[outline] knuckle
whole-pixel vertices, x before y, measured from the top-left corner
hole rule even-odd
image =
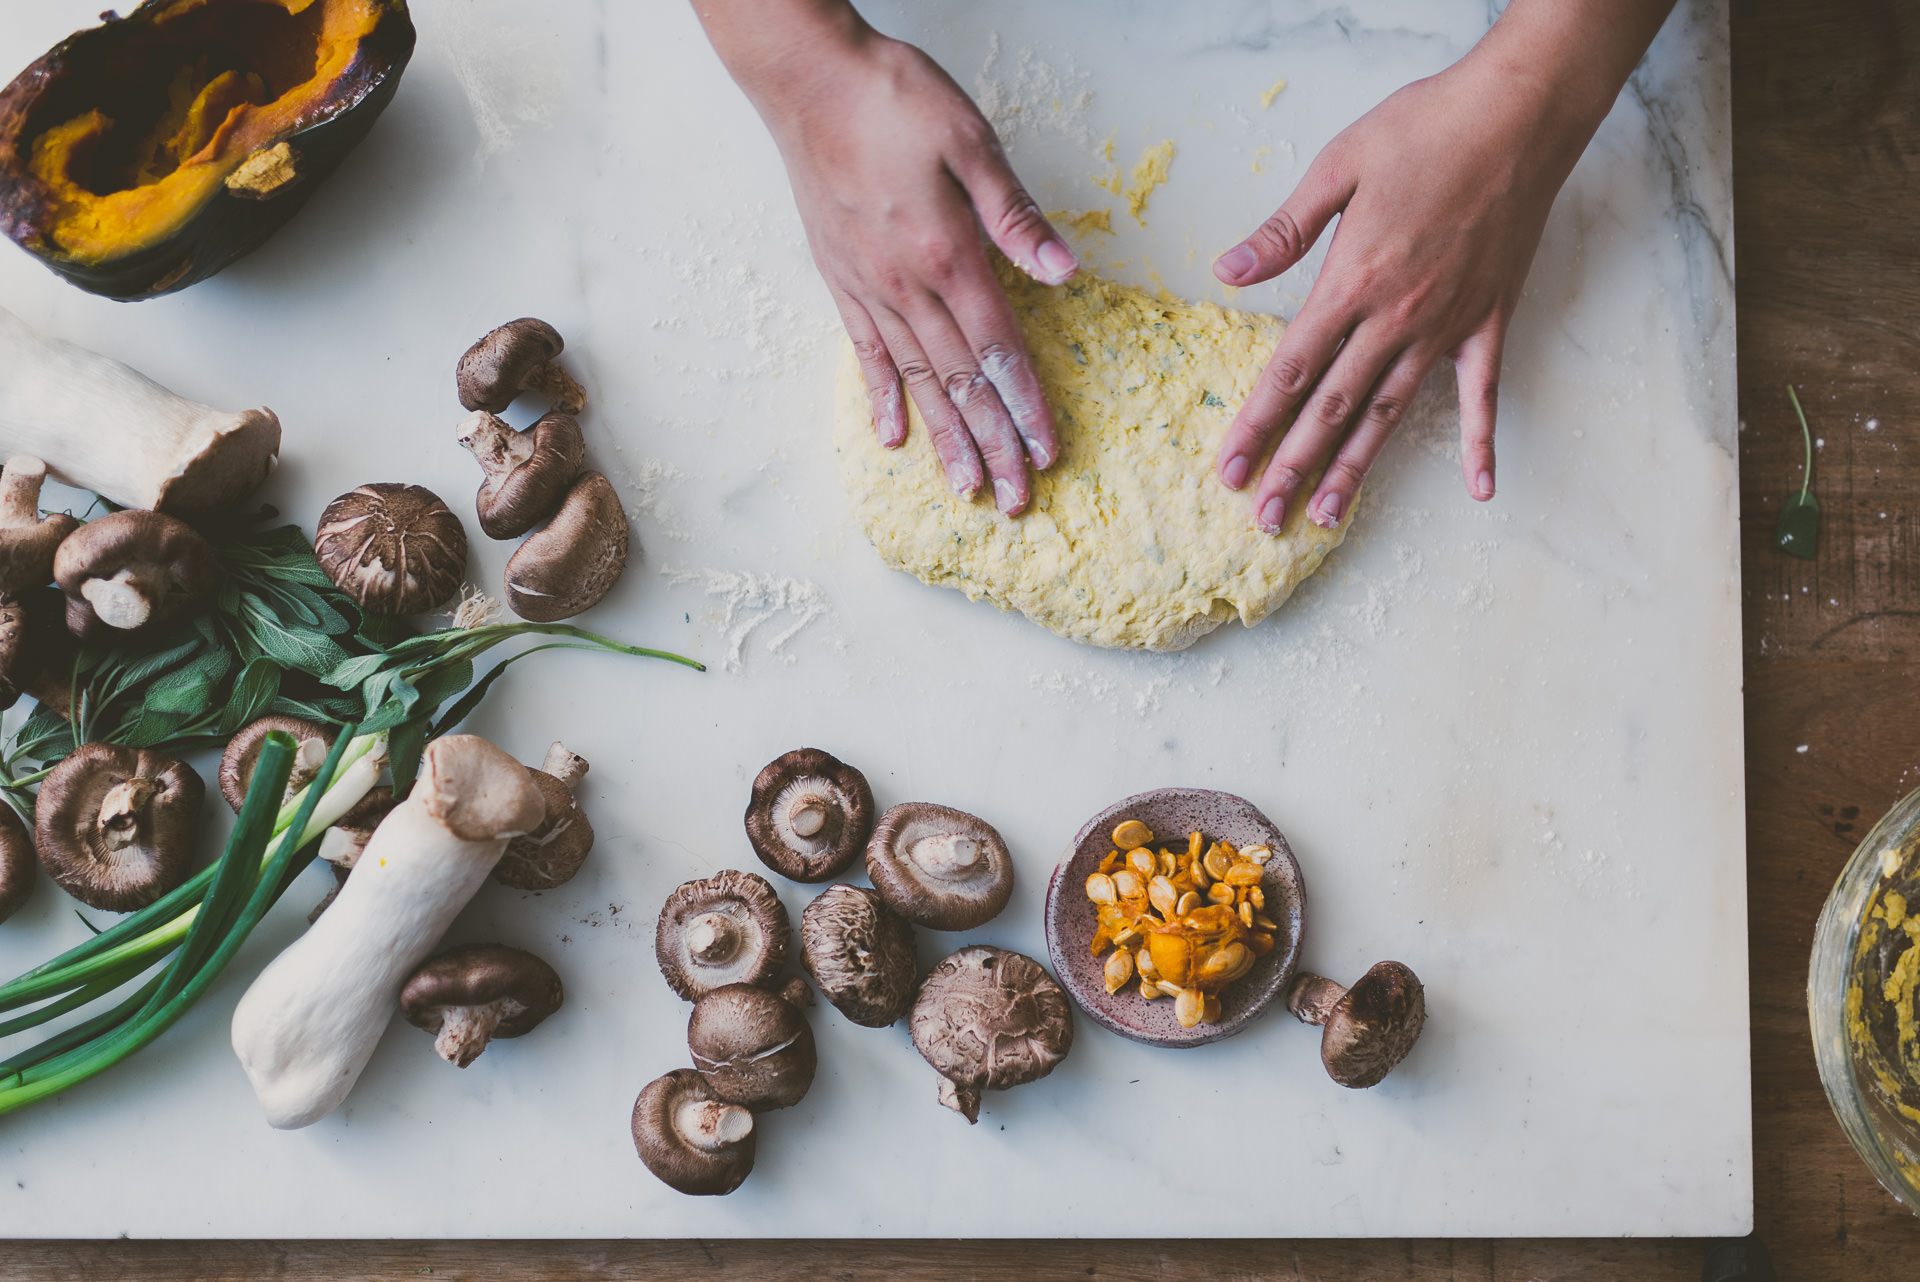
[[[885,344],[876,338],[853,338],[852,344],[857,358],[863,366],[873,367],[889,362],[889,355]]]
[[[1255,233],[1269,255],[1285,258],[1297,257],[1303,250],[1301,230],[1293,216],[1284,209],[1280,209],[1263,222]]]
[[[1024,189],[1015,186],[1007,194],[1004,206],[991,218],[990,231],[995,239],[1022,238],[1038,235],[1046,229],[1046,220],[1038,205]]]
[[[1270,388],[1284,398],[1291,400],[1302,395],[1311,383],[1311,371],[1305,363],[1294,357],[1277,355],[1264,367],[1262,376]]]
[[[961,370],[948,375],[944,380],[944,387],[951,402],[958,408],[964,409],[977,395],[987,387],[986,381],[978,370]]]
[[[1387,428],[1391,428],[1397,425],[1403,416],[1407,407],[1405,400],[1393,395],[1382,394],[1374,396],[1370,401],[1366,411],[1366,417],[1371,421]]]
[[[1301,485],[1304,479],[1303,471],[1293,466],[1276,461],[1268,470],[1268,482],[1272,491],[1284,497],[1290,497]]]
[[[952,281],[959,272],[964,260],[961,248],[952,238],[945,236],[926,237],[921,243],[918,252],[920,266],[927,279],[938,284],[945,284]]]
[[[921,386],[936,381],[934,372],[930,364],[923,358],[916,357],[901,361],[897,365],[898,372],[903,380],[910,385]]]
[[[1341,388],[1325,389],[1314,397],[1309,408],[1309,413],[1314,420],[1329,427],[1338,427],[1345,424],[1351,417],[1355,408],[1353,398]]]
[[[1367,468],[1355,460],[1342,456],[1335,458],[1326,470],[1324,481],[1329,487],[1345,495],[1357,490],[1365,475]]]

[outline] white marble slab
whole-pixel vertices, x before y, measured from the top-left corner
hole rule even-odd
[[[1751,1203],[1726,23],[1721,0],[1683,3],[1556,206],[1506,355],[1499,501],[1480,508],[1460,493],[1445,374],[1377,471],[1351,539],[1280,617],[1169,657],[1095,652],[885,570],[848,519],[826,442],[833,312],[810,266],[773,146],[702,41],[686,5],[417,0],[420,49],[393,106],[352,161],[274,243],[209,283],[163,301],[123,306],[78,294],[10,247],[0,254],[0,299],[31,321],[129,360],[189,395],[280,412],[290,447],[271,496],[309,525],[323,500],[362,480],[412,479],[464,503],[478,474],[453,441],[452,360],[488,325],[529,312],[555,322],[593,395],[589,449],[634,506],[645,557],[589,623],[708,658],[709,675],[584,655],[534,661],[503,684],[476,726],[528,760],[559,735],[594,761],[585,791],[601,846],[576,882],[542,897],[487,888],[454,932],[534,947],[564,973],[570,1004],[544,1028],[456,1072],[396,1025],[343,1111],[298,1134],[268,1130],[225,1043],[237,993],[322,891],[312,872],[222,983],[177,1029],[117,1072],[0,1125],[0,1236],[1612,1235],[1744,1233]],[[1048,1080],[990,1100],[976,1129],[944,1110],[903,1029],[868,1031],[816,1010],[822,1074],[800,1107],[764,1118],[758,1169],[731,1198],[687,1200],[652,1180],[631,1152],[626,1115],[641,1084],[685,1062],[684,1015],[651,961],[653,913],[680,880],[753,861],[738,824],[748,781],[767,758],[806,742],[864,766],[882,803],[933,798],[989,816],[1015,847],[1022,881],[1007,913],[971,937],[1040,955],[1044,877],[1081,819],[1123,794],[1170,783],[1228,788],[1254,800],[1289,833],[1310,889],[1306,963],[1343,979],[1390,955],[1426,978],[1433,1016],[1421,1048],[1382,1087],[1348,1093],[1321,1074],[1316,1035],[1280,1014],[1204,1052],[1152,1052],[1081,1022],[1073,1056]],[[1108,203],[1091,181],[1106,137],[1124,166],[1163,137],[1180,151],[1140,230],[1120,211],[1112,244],[1082,247],[1121,278],[1220,299],[1206,264],[1274,206],[1326,139],[1392,89],[1459,56],[1490,20],[1481,0],[913,4],[872,4],[882,28],[921,42],[1008,125],[1011,156],[1049,210]],[[8,6],[0,64],[9,73],[95,13],[97,0]],[[0,935],[0,969],[21,970],[82,930],[48,885]],[[1292,314],[1313,264],[1236,301]],[[496,582],[508,548],[480,541],[474,572]],[[1231,1192],[1219,1191],[1220,1151],[1242,1154]],[[923,935],[926,961],[963,941]]]

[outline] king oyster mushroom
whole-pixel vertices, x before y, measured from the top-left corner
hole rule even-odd
[[[757,1111],[786,1108],[799,1102],[811,1085],[817,1066],[815,1042],[799,1000],[806,991],[803,980],[781,994],[740,982],[711,990],[696,1001],[688,1024],[688,1043],[694,1065],[718,1098]]]
[[[1423,1029],[1425,1016],[1424,987],[1412,970],[1400,962],[1388,960],[1374,965],[1349,989],[1319,975],[1303,971],[1293,980],[1287,995],[1288,1009],[1306,1024],[1324,1026],[1321,1048],[1322,1064],[1335,1082],[1355,1089],[1373,1087],[1407,1056]]]
[[[880,819],[867,846],[866,869],[872,884],[889,906],[915,924],[944,932],[974,929],[996,916],[1007,905],[1013,889],[1013,863],[1004,841],[992,826],[965,812],[932,803],[904,803],[890,808]]]
[[[1038,963],[1021,954],[987,946],[967,946],[938,963],[924,980],[910,1016],[910,1031],[915,1047],[942,1078],[939,1101],[976,1123],[983,1090],[1011,1088],[1046,1076],[1070,1050],[1072,1039],[1070,1008],[1066,994]]]
[[[477,409],[459,424],[458,440],[474,457],[486,474],[476,496],[476,511],[482,531],[493,539],[511,539],[524,534],[556,512],[584,461],[584,439],[573,415],[554,410],[523,431],[516,431],[492,413]]]
[[[789,879],[808,883],[828,880],[846,870],[865,846],[872,828],[875,809],[871,789],[861,772],[822,750],[802,748],[787,752],[764,767],[754,781],[744,821],[749,841],[764,864]]]
[[[507,562],[504,583],[507,604],[519,617],[536,622],[552,622],[578,615],[604,598],[622,574],[630,548],[628,520],[610,480],[597,471],[586,471],[573,482],[549,523],[526,539]]]
[[[732,983],[765,984],[778,974],[785,962],[791,926],[789,916],[768,882],[754,873],[728,869],[708,878],[685,882],[672,893],[663,906],[656,928],[656,959],[669,986],[684,999],[695,1000],[710,990]]]
[[[47,475],[46,463],[37,458],[21,455],[8,458],[0,469],[0,593],[15,593],[52,582],[54,557],[61,542],[80,525],[78,518],[66,513],[41,515],[38,498]]]
[[[435,1050],[446,1061],[464,1069],[485,1050],[492,1038],[515,1038],[529,1032],[563,1004],[561,978],[547,962],[527,951],[496,943],[463,945],[432,956],[407,980],[400,993],[400,1011],[410,1023],[435,1035]]]
[[[905,920],[888,908],[876,891],[838,883],[821,892],[803,911],[800,930],[805,967],[827,1000],[855,1024],[875,1028],[889,1026],[906,1014],[913,1001],[917,969],[912,930]]]
[[[438,496],[421,486],[395,483],[364,484],[332,501],[322,512],[315,541],[315,556],[331,580],[366,612],[383,615],[418,614],[432,609],[451,597],[462,582],[468,551],[467,539],[458,518]]]
[[[717,1098],[704,1078],[694,1070],[678,1068],[648,1084],[638,1096],[632,1113],[631,1128],[636,1151],[649,1170],[668,1186],[688,1195],[724,1195],[736,1189],[751,1171],[755,1150],[754,1117],[750,1110]]]
[[[546,818],[536,830],[513,840],[492,875],[495,881],[516,889],[541,891],[560,886],[576,875],[594,844],[594,830],[578,803],[575,789],[588,770],[588,762],[555,740],[548,749],[540,768],[530,772],[546,803]]]
[[[53,577],[66,597],[66,624],[72,634],[85,640],[116,632],[156,631],[209,603],[218,585],[219,568],[211,546],[203,536],[179,519],[156,511],[126,509],[97,518],[78,527],[60,543],[53,560]]]
[[[23,821],[11,805],[0,803],[0,923],[16,912],[29,898],[34,884],[37,865],[32,841]]]
[[[524,317],[499,326],[474,343],[461,357],[456,368],[456,387],[462,406],[469,410],[504,411],[522,390],[532,390],[547,397],[555,409],[577,416],[586,407],[584,389],[557,363],[565,342],[552,326],[536,318]]]
[[[285,795],[289,798],[315,778],[331,746],[334,732],[331,727],[310,719],[270,713],[251,722],[230,739],[222,755],[217,775],[218,785],[223,798],[236,813],[240,810],[266,735],[273,730],[283,730],[296,740],[296,752]]]
[[[122,913],[143,907],[178,885],[187,875],[204,788],[199,776],[186,764],[154,751],[104,743],[87,743],[55,765],[41,785],[36,801],[36,846],[45,869],[62,888],[88,906]]]

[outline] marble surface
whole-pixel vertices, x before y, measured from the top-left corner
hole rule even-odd
[[[393,105],[355,157],[273,243],[209,283],[163,301],[121,306],[79,294],[12,249],[0,254],[0,301],[32,322],[120,357],[200,400],[276,408],[289,441],[271,497],[308,525],[324,499],[362,480],[412,479],[466,503],[478,473],[453,442],[452,360],[484,328],[528,312],[556,323],[593,398],[588,449],[631,504],[644,557],[588,623],[707,658],[708,675],[595,656],[542,656],[505,681],[472,726],[530,761],[557,735],[594,761],[584,792],[601,844],[578,880],[545,896],[487,888],[452,933],[535,948],[563,973],[570,1001],[545,1027],[457,1072],[397,1023],[343,1110],[304,1132],[270,1132],[225,1041],[240,990],[323,892],[311,872],[196,1011],[126,1067],[0,1126],[0,1236],[1455,1235],[1741,1234],[1751,1214],[1726,12],[1719,0],[1685,1],[1572,177],[1549,225],[1506,353],[1499,500],[1479,508],[1461,494],[1444,373],[1380,465],[1348,542],[1278,617],[1166,657],[1093,651],[884,569],[849,521],[826,446],[834,329],[772,147],[681,5],[417,0],[420,48]],[[975,940],[1041,954],[1045,875],[1083,819],[1122,795],[1173,784],[1224,788],[1252,799],[1286,831],[1310,887],[1304,965],[1346,980],[1391,955],[1426,980],[1432,1019],[1417,1052],[1379,1088],[1348,1093],[1321,1074],[1316,1035],[1281,1014],[1198,1052],[1153,1051],[1081,1021],[1073,1055],[1047,1080],[990,1098],[975,1129],[944,1109],[903,1028],[872,1032],[816,1009],[822,1074],[801,1106],[764,1118],[755,1174],[728,1199],[687,1200],[654,1181],[632,1155],[626,1117],[641,1084],[685,1062],[684,1015],[652,964],[652,916],[673,885],[722,867],[753,867],[738,817],[760,764],[806,742],[863,766],[881,803],[934,799],[988,816],[1014,846],[1021,878],[1007,913],[964,939],[922,933],[923,961]],[[1459,56],[1490,21],[1482,1],[914,5],[872,4],[882,28],[922,43],[988,106],[1020,171],[1049,210],[1116,205],[1091,179],[1167,137],[1180,149],[1142,229],[1125,216],[1082,252],[1121,279],[1224,300],[1206,262],[1273,207],[1321,144],[1390,90]],[[8,974],[80,936],[69,906],[47,885],[0,934]],[[99,8],[62,0],[12,8],[0,30],[0,68],[20,67]],[[1292,314],[1319,260],[1233,301]],[[480,541],[473,575],[496,583],[509,548]]]

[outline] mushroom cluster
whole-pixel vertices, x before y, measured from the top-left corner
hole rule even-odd
[[[632,1113],[632,1137],[638,1155],[656,1177],[680,1192],[695,1195],[726,1194],[739,1186],[752,1168],[756,1114],[797,1104],[812,1086],[818,1055],[804,1008],[812,1004],[812,992],[801,977],[781,978],[788,952],[791,922],[766,879],[739,870],[724,870],[714,876],[682,884],[665,902],[656,929],[656,955],[664,978],[678,995],[694,1002],[686,1034],[693,1070],[675,1069],[643,1088]]]
[[[554,622],[582,613],[605,597],[622,573],[629,551],[630,530],[625,512],[609,479],[598,471],[584,470],[584,441],[576,416],[585,409],[585,393],[557,362],[565,343],[553,326],[529,316],[495,328],[471,346],[456,366],[456,386],[461,404],[472,412],[458,425],[457,438],[484,471],[475,504],[482,531],[495,540],[528,536],[508,561],[504,584],[506,603],[518,616],[536,622]],[[546,396],[553,408],[525,430],[517,431],[498,417],[524,390]]]
[[[537,829],[513,840],[492,874],[495,880],[512,888],[537,891],[552,889],[570,880],[579,870],[593,846],[594,831],[578,801],[575,789],[590,767],[587,761],[556,740],[550,745],[539,769],[529,771],[546,802],[546,818]]]

